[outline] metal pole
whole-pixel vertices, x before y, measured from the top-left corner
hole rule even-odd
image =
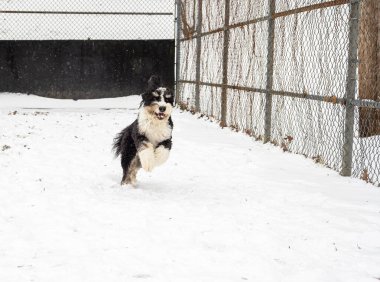
[[[271,93],[273,86],[273,76],[274,54],[274,44],[275,22],[274,16],[275,12],[275,0],[269,0],[269,4],[270,10],[269,9],[268,30],[268,43],[267,66],[267,79],[266,88],[267,92],[265,96],[266,97],[265,108],[265,116],[264,143],[270,142],[271,136],[272,110],[272,93]]]
[[[351,176],[352,172],[353,141],[354,137],[354,123],[355,107],[353,103],[355,99],[355,95],[357,83],[358,54],[359,23],[360,7],[360,0],[351,0],[350,9],[349,34],[348,67],[346,82],[346,104],[345,125],[344,138],[343,151],[342,168],[341,175],[346,176]]]
[[[197,24],[196,33],[196,63],[196,76],[195,97],[195,108],[196,112],[200,112],[200,70],[201,56],[202,40],[201,36],[202,30],[202,0],[198,0]]]
[[[175,102],[177,105],[180,100],[180,96],[179,98],[180,92],[179,93],[180,89],[179,83],[180,79],[180,72],[181,52],[181,40],[180,42],[181,36],[181,0],[176,0],[176,20],[175,18],[176,24],[176,36],[175,34],[176,40],[176,60],[175,65],[176,63],[175,70],[175,81],[176,79],[175,88]]]
[[[223,56],[223,78],[222,82],[221,103],[221,119],[220,126],[222,127],[226,127],[227,125],[227,100],[228,78],[228,71],[229,39],[229,35],[230,13],[230,0],[225,0],[225,19],[223,35],[224,35]]]

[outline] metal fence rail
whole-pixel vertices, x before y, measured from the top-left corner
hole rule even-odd
[[[298,0],[294,1],[276,0],[226,0],[222,1],[202,0],[177,0],[177,8],[179,20],[177,40],[178,71],[177,76],[177,100],[182,107],[216,118],[221,124],[244,132],[258,139],[281,146],[283,150],[305,155],[347,176],[354,176],[380,186],[380,22],[380,0]]]

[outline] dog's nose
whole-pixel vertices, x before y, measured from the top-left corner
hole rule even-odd
[[[159,109],[160,112],[165,112],[166,108],[165,106],[160,106]]]

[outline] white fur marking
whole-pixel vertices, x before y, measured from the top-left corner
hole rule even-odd
[[[130,181],[132,182],[130,183],[133,188],[136,188],[137,186],[137,182],[136,178],[134,178]]]
[[[156,89],[158,90],[157,91],[161,92],[161,94],[165,92],[165,91],[168,89],[164,87],[160,87]]]
[[[138,119],[139,129],[140,134],[144,134],[153,145],[153,146],[157,146],[157,144],[171,137],[172,129],[169,125],[166,119],[164,120],[159,120],[152,114],[148,113],[146,109],[142,108],[140,111]],[[167,105],[166,113],[169,117],[172,109],[171,104]]]
[[[161,101],[156,104],[160,107],[161,106],[167,106],[167,103],[165,101]]]
[[[142,167],[145,171],[150,172],[153,170],[155,163],[155,158],[153,146],[152,144],[148,144],[148,147],[142,150],[138,153]]]
[[[155,166],[158,166],[166,162],[169,156],[169,150],[163,146],[159,146],[155,151]]]

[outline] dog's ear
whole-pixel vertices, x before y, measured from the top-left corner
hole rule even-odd
[[[145,93],[141,94],[142,100],[140,103],[140,107],[145,104],[148,100],[150,95],[151,95],[151,92],[143,92]]]
[[[153,92],[155,90],[160,87],[161,81],[160,77],[157,75],[153,75],[149,78],[148,83],[148,87],[147,91],[149,92]]]
[[[143,100],[147,100],[148,96],[149,98],[150,92],[143,92],[145,93],[141,94],[141,96]]]

